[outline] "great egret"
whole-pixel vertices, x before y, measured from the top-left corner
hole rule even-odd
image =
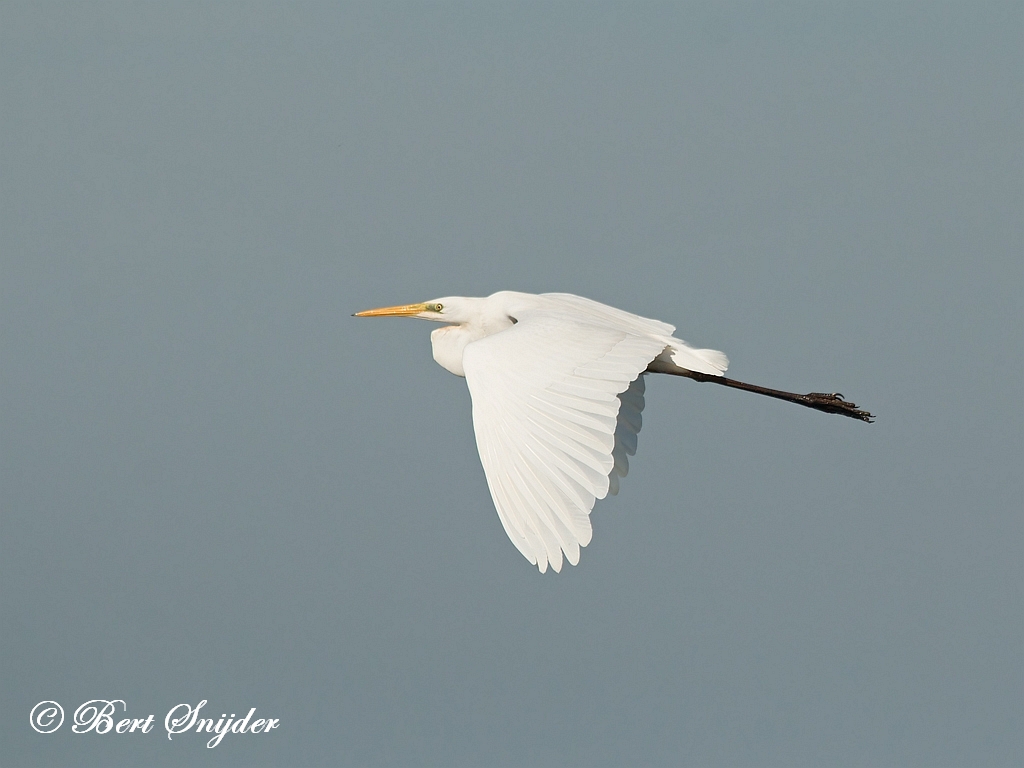
[[[723,377],[729,361],[721,351],[694,348],[672,335],[675,327],[570,294],[549,293],[537,295],[502,290],[486,298],[445,297],[423,303],[381,308],[355,313],[357,317],[408,316],[449,324],[430,333],[434,359],[443,367],[466,380],[471,394],[476,442],[491,496],[506,533],[521,553],[543,573],[548,565],[560,572],[563,556],[574,566],[593,535],[589,516],[596,500],[618,492],[619,479],[628,473],[628,456],[635,454],[644,404],[644,373],[665,373],[742,389],[870,422],[873,417],[836,393],[798,394],[763,388]]]

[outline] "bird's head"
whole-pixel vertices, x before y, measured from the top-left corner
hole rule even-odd
[[[465,297],[445,297],[422,303],[385,307],[357,312],[352,316],[359,317],[371,317],[394,316],[413,317],[426,320],[458,324],[469,320],[469,304],[472,300]]]

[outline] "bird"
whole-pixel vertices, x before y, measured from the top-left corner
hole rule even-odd
[[[838,393],[797,394],[749,384],[724,377],[730,360],[718,350],[696,348],[674,336],[675,326],[568,293],[533,294],[502,290],[487,297],[444,297],[421,303],[385,307],[353,313],[355,317],[407,316],[446,324],[430,333],[434,361],[453,374],[466,379],[472,402],[472,420],[479,454],[492,500],[506,534],[522,555],[543,574],[548,568],[560,573],[564,560],[575,566],[592,537],[590,516],[596,501],[618,493],[620,479],[628,473],[630,456],[635,455],[645,401],[645,375],[654,373],[674,375],[748,391],[869,422],[875,418]]]

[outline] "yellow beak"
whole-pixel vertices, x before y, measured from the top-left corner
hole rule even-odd
[[[354,313],[353,316],[360,317],[399,316],[413,316],[425,311],[427,311],[427,304],[421,302],[420,304],[404,305],[373,309]]]

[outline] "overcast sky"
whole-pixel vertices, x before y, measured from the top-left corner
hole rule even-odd
[[[4,3],[0,7],[0,673],[0,762],[5,766],[372,765],[1010,766],[1024,762],[1024,480],[1024,322],[1024,7],[1019,3],[502,4]],[[505,537],[477,458],[466,386],[432,362],[426,322],[351,318],[360,308],[503,290],[574,292],[677,325],[680,338],[728,353],[736,379],[797,391],[840,391],[878,416],[873,426],[675,377],[650,377],[639,449],[619,496],[597,503],[593,539],[577,567],[541,576]],[[231,735],[212,751],[195,733],[166,739],[162,718],[175,704],[209,700],[205,714],[256,712],[282,721],[269,735]],[[90,699],[124,699],[129,717],[156,716],[151,734],[71,734],[73,710]],[[60,702],[68,719],[54,735],[33,732],[28,713],[42,699]]]

